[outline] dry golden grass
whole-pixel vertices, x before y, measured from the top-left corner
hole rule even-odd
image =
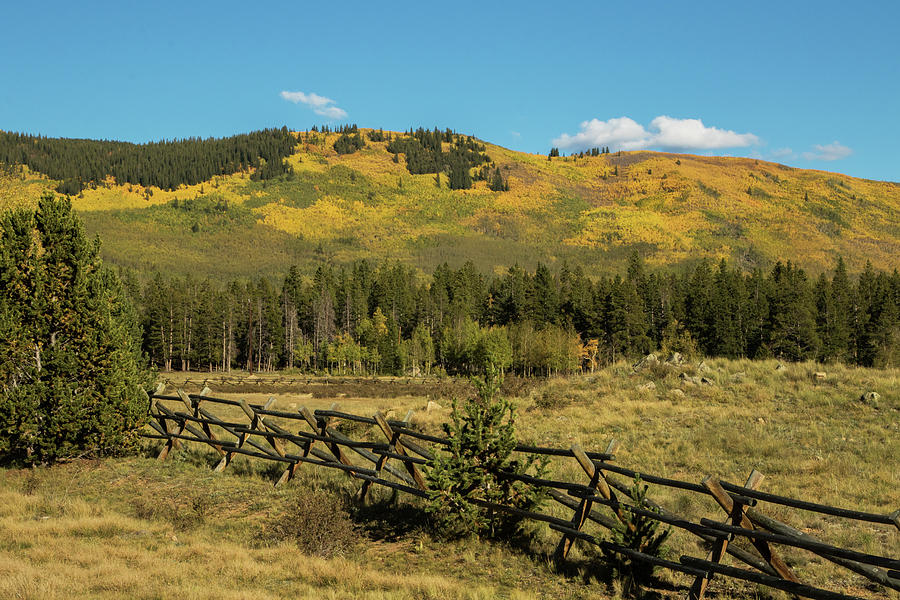
[[[530,526],[529,550],[473,541],[439,543],[428,535],[415,504],[376,504],[376,512],[357,517],[362,525],[374,520],[394,533],[393,537],[363,535],[336,558],[301,555],[297,544],[267,534],[273,520],[292,510],[292,496],[312,488],[349,496],[358,486],[340,473],[305,468],[295,481],[276,490],[270,486],[281,468],[239,458],[221,475],[208,470],[215,457],[198,445],[174,453],[165,463],[141,458],[76,463],[32,471],[7,471],[0,473],[0,597],[25,598],[100,597],[274,598],[322,596],[328,598],[551,598],[616,597],[619,587],[608,584],[591,548],[575,544],[572,578],[553,573],[547,560],[559,536],[542,525]],[[565,447],[577,442],[588,450],[603,450],[612,437],[622,442],[615,462],[648,473],[697,482],[709,473],[740,484],[753,467],[765,473],[764,491],[870,512],[888,513],[900,507],[900,370],[869,370],[832,365],[790,364],[778,371],[774,361],[755,362],[709,359],[701,373],[696,362],[676,368],[661,366],[636,373],[623,362],[589,375],[543,382],[517,399],[519,438],[526,442]],[[401,419],[412,408],[415,426],[436,434],[449,413],[449,401],[436,398],[444,407],[426,412],[426,396],[375,397],[285,393],[274,394],[281,410],[329,408],[336,401],[342,410],[368,416],[378,409]],[[900,533],[886,526],[848,522],[807,512],[765,505],[759,509],[827,542],[887,556],[898,556]],[[782,552],[803,581],[868,598],[898,598],[867,587],[866,581],[803,550]],[[649,496],[668,509],[693,519],[725,517],[711,501],[693,494],[652,485]],[[716,578],[711,589],[721,597],[786,597]],[[552,477],[585,483],[587,478],[573,459],[557,459],[550,465]],[[676,533],[670,541],[670,557],[706,552],[692,537]],[[659,594],[683,598],[687,578],[662,572]],[[214,395],[263,403],[273,394],[218,392]],[[379,433],[363,425],[347,429],[353,437],[379,439]],[[706,376],[713,384],[689,385],[678,377],[681,372]],[[570,519],[571,511],[551,502],[543,510]],[[242,421],[241,411],[209,408],[218,414]],[[866,390],[882,395],[876,403],[859,400]],[[810,374],[825,369],[828,377],[816,384]],[[606,532],[592,524],[586,529],[601,538]],[[655,390],[636,389],[652,380]],[[383,501],[390,495],[382,489],[377,494]]]
[[[548,573],[545,567],[500,547],[482,548],[472,542],[441,546],[420,532],[395,542],[370,540],[340,556],[329,558],[302,554],[292,541],[266,541],[265,524],[270,514],[287,504],[295,489],[276,490],[256,475],[213,477],[208,471],[179,461],[160,464],[150,458],[75,463],[34,471],[4,471],[0,483],[0,597],[29,599],[82,598],[308,598],[434,599],[521,598],[535,597],[525,590],[536,582],[539,596],[587,598],[585,585],[568,592],[564,582]],[[319,485],[315,475],[301,482],[306,486]],[[282,518],[304,519],[281,512]]]

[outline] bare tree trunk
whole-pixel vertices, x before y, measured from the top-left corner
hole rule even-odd
[[[193,323],[193,315],[189,314],[187,321],[187,339],[186,362],[187,366],[186,370],[191,371],[191,355],[192,345]]]
[[[247,367],[251,374],[253,373],[254,362],[253,359],[253,351],[254,335],[252,317],[253,317],[252,304],[248,298],[248,337],[249,343]]]
[[[223,366],[225,371],[230,373],[232,367],[233,351],[233,308],[229,305],[228,323],[227,346],[227,354],[224,359],[225,362]]]
[[[227,355],[226,348],[226,323],[223,317],[222,328],[222,372],[225,372],[226,356]]]
[[[170,304],[169,311],[169,335],[168,352],[166,360],[166,371],[171,371],[172,365],[172,359],[174,351],[174,309]]]
[[[258,320],[257,318],[258,326],[259,336],[257,364],[257,372],[262,370],[263,331],[261,310],[262,306],[262,300],[261,298],[257,300],[258,306]]]

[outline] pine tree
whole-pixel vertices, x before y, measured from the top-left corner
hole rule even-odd
[[[454,399],[450,423],[443,425],[450,443],[446,454],[439,454],[429,461],[426,471],[429,501],[426,508],[438,533],[447,538],[463,537],[474,534],[484,537],[504,537],[514,532],[522,517],[484,507],[483,503],[494,503],[524,510],[534,510],[543,498],[540,489],[502,474],[542,476],[547,464],[530,457],[522,461],[511,457],[516,444],[514,406],[499,395],[502,379],[492,367],[483,379],[474,379],[477,395],[459,407]]]
[[[805,273],[790,262],[786,264],[776,263],[770,276],[769,346],[776,357],[794,361],[799,361],[815,357],[819,346],[819,341],[816,331],[814,298]]]
[[[36,211],[21,210],[5,214],[0,221],[0,392],[0,463],[45,463],[77,455],[99,455],[121,452],[136,442],[136,430],[145,420],[150,377],[140,353],[140,329],[136,314],[115,272],[103,266],[99,258],[99,241],[89,242],[68,201],[49,194],[42,197]]]
[[[501,174],[499,167],[497,167],[494,172],[491,179],[489,187],[492,191],[508,191],[508,185],[504,181]]]

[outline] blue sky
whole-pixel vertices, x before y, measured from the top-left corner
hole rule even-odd
[[[192,136],[219,136],[277,125],[301,128],[330,121],[402,130],[415,125],[449,127],[514,149],[545,153],[555,144],[569,150],[596,145],[760,157],[800,167],[832,170],[862,177],[900,182],[900,2],[645,2],[639,3],[573,2],[298,2],[284,3],[188,2],[61,2],[53,1],[4,5],[0,53],[0,129],[49,135],[142,141]]]

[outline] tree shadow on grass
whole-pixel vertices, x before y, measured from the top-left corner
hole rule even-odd
[[[422,508],[407,502],[399,501],[397,492],[387,494],[382,493],[379,497],[364,503],[356,502],[351,511],[351,516],[366,536],[375,541],[395,542],[420,533],[427,528],[428,516]]]

